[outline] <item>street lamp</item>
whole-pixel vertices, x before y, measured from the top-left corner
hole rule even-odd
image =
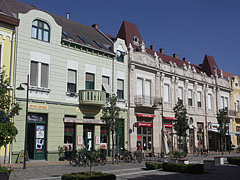
[[[20,86],[15,89],[20,90],[25,90],[22,86],[22,85],[26,85],[27,87],[26,103],[26,112],[25,127],[25,134],[24,149],[24,158],[23,165],[23,169],[26,169],[26,164],[27,148],[27,138],[28,122],[28,108],[29,92],[29,73],[27,76],[27,83],[21,83]]]

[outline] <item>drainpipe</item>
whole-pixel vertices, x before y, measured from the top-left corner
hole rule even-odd
[[[208,134],[208,128],[207,113],[207,98],[208,98],[206,93],[207,91],[207,86],[206,84],[204,91],[205,106],[205,122],[206,136],[206,149],[209,149],[209,145]]]

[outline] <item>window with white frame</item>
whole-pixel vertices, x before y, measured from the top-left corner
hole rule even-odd
[[[202,95],[200,91],[198,91],[197,94],[197,107],[200,107],[198,108],[202,107],[201,101],[201,97]]]
[[[140,99],[143,95],[143,79],[141,78],[137,78],[137,95]]]
[[[50,29],[49,25],[45,22],[40,20],[34,20],[32,24],[32,26],[31,37],[37,39],[47,42],[50,42]]]
[[[212,95],[210,94],[208,94],[208,109],[211,110],[212,108]]]
[[[169,85],[168,84],[164,84],[164,102],[170,102],[170,95],[169,97],[170,94],[169,89]]]
[[[67,92],[74,93],[76,92],[77,88],[77,72],[76,70],[68,69],[68,73],[67,84]]]
[[[145,80],[145,93],[144,91],[145,95],[145,100],[146,104],[150,104],[151,102],[151,81],[149,80]]]
[[[224,100],[224,110],[228,110],[228,97],[225,97]]]
[[[225,97],[221,96],[221,109],[224,109],[224,98]]]
[[[237,100],[236,103],[236,109],[235,107],[236,112],[239,112],[240,111],[239,106],[239,100]]]
[[[124,99],[124,80],[120,79],[117,79],[117,98],[120,99]]]
[[[95,89],[95,74],[90,73],[86,73],[85,85],[85,89],[91,90]]]
[[[35,86],[39,87],[48,88],[49,69],[49,65],[44,63],[33,61],[31,61],[30,78],[30,84],[31,86]]]
[[[183,87],[178,87],[178,97],[177,95],[178,99],[183,100]]]
[[[109,77],[107,76],[102,76],[102,90],[106,92],[106,98],[109,98],[109,94],[112,93],[111,86],[110,88],[109,81]]]
[[[190,88],[188,91],[188,104],[189,106],[193,106],[192,92],[192,90]]]

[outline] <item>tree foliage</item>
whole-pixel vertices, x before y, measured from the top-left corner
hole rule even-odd
[[[174,124],[174,128],[177,133],[177,135],[183,137],[181,136],[186,137],[187,133],[186,132],[189,128],[187,116],[187,112],[186,108],[183,104],[183,101],[181,100],[179,100],[173,110],[174,110],[175,114],[175,118],[177,119],[176,123]]]
[[[109,103],[107,106],[103,107],[102,112],[102,119],[111,134],[112,138],[112,148],[113,152],[112,156],[114,157],[115,155],[115,151],[114,136],[114,132],[115,132],[121,127],[122,123],[119,113],[120,112],[120,108],[116,105],[117,101],[117,98],[115,94],[114,94],[110,96]]]
[[[12,118],[16,115],[20,114],[19,113],[20,108],[18,103],[11,103],[13,102],[13,98],[9,92],[10,92],[9,88],[10,88],[9,78],[6,78],[5,71],[3,70],[0,75],[0,148],[3,146],[5,146],[10,143],[14,140],[18,132],[16,127],[15,127],[13,121],[12,123]]]

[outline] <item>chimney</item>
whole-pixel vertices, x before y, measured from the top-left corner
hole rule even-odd
[[[162,55],[164,52],[163,48],[160,48],[159,51]]]
[[[69,19],[70,17],[70,13],[68,11],[66,14],[66,19]]]
[[[98,25],[97,24],[93,24],[92,27],[96,29],[97,31],[98,29]]]
[[[178,54],[175,54],[174,52],[173,57],[177,59],[179,58]]]
[[[183,57],[183,61],[186,62],[187,61],[186,57]]]
[[[150,45],[150,49],[153,50],[154,50],[154,46],[152,45]]]

